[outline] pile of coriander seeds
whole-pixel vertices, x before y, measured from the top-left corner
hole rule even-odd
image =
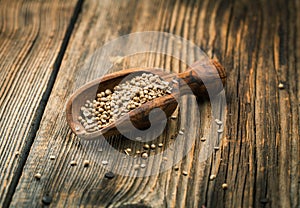
[[[85,105],[81,107],[80,111],[80,115],[78,119],[85,129],[86,131],[91,132],[97,131],[113,122],[130,111],[140,106],[145,103],[154,99],[172,93],[172,87],[170,83],[161,79],[159,76],[151,73],[144,73],[134,77],[129,80],[125,81],[114,87],[113,91],[107,89],[101,92],[98,92],[95,100],[86,100]]]

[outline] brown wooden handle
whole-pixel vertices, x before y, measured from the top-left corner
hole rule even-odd
[[[199,97],[203,97],[207,98],[215,95],[219,93],[223,88],[225,84],[226,79],[226,75],[224,67],[220,63],[215,60],[211,60],[210,62],[202,62],[200,61],[196,62],[189,67],[187,71],[178,74],[180,91],[181,94],[188,94],[192,93]]]

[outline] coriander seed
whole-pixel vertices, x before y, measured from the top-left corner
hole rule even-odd
[[[144,153],[143,152],[141,156],[143,159],[147,159],[148,158],[148,154],[145,152]]]
[[[147,150],[151,147],[147,144],[144,144],[143,148],[146,150]]]
[[[42,179],[41,178],[41,174],[39,173],[37,173],[33,176],[38,180]]]

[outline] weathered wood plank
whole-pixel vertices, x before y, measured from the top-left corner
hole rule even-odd
[[[121,207],[126,205],[160,207],[200,207],[204,205],[208,207],[299,207],[299,94],[299,67],[300,44],[298,39],[300,6],[298,1],[261,1],[233,1],[204,1],[117,1],[86,1],[83,10],[68,47],[43,119],[12,202],[12,207],[27,206],[40,207],[42,197],[48,194],[52,197],[52,206],[80,206]],[[188,107],[180,110],[180,122],[169,121],[165,133],[157,139],[168,145],[174,141],[169,137],[176,133],[181,126],[187,125],[181,147],[167,155],[169,163],[181,157],[188,142],[196,138],[194,145],[185,157],[178,163],[179,171],[171,169],[149,177],[126,177],[121,174],[135,173],[133,165],[128,158],[109,158],[109,164],[112,169],[119,169],[119,174],[112,181],[104,178],[105,169],[101,164],[102,159],[112,155],[104,146],[102,153],[94,149],[87,153],[76,137],[70,132],[65,121],[64,106],[70,93],[88,80],[101,76],[104,72],[100,70],[82,70],[82,66],[91,54],[106,41],[131,32],[154,30],[170,32],[191,40],[202,47],[210,56],[217,57],[227,70],[228,78],[226,89],[227,113],[224,138],[220,149],[202,164],[199,160],[200,150],[203,145],[199,138],[208,134],[213,117],[209,103],[201,103],[201,108],[197,110],[197,104],[193,98],[183,98],[182,102]],[[135,66],[159,66],[175,72],[184,70],[184,66],[170,57],[148,54],[129,57],[113,70]],[[110,139],[110,144],[120,151],[125,148],[140,149],[142,144],[120,137]],[[145,173],[165,166],[166,162],[162,158],[147,165]],[[86,158],[92,162],[90,167],[84,168],[82,163]],[[37,171],[43,175],[40,181],[36,181],[33,176]],[[70,160],[78,161],[78,166],[70,167]],[[223,183],[228,183],[228,188],[225,192],[221,187]],[[215,180],[208,180],[211,174],[217,175]],[[280,82],[284,82],[284,89],[277,88]],[[49,160],[50,155],[56,155],[56,161]],[[188,176],[181,175],[181,170],[187,170]],[[201,122],[197,124],[197,111]],[[98,141],[104,145],[104,141]]]
[[[0,123],[0,206],[6,207],[10,201],[24,165],[41,117],[45,106],[44,102],[48,99],[47,88],[51,86],[51,76],[55,75],[59,61],[58,57],[63,44],[67,29],[72,17],[77,1],[72,0],[63,2],[59,1],[1,1],[0,14]]]

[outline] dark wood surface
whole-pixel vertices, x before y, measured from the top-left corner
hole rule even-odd
[[[296,0],[286,1],[249,0],[151,1],[114,0],[92,1],[12,1],[1,1],[0,11],[0,67],[0,158],[0,207],[43,207],[46,196],[51,199],[50,207],[150,207],[300,207],[300,143],[299,139],[300,121],[299,117],[300,77],[300,2]],[[163,142],[165,146],[150,152],[151,156],[162,153],[159,159],[151,160],[144,169],[135,170],[131,158],[113,157],[102,139],[96,148],[92,147],[87,150],[82,142],[72,132],[66,122],[65,105],[70,95],[79,87],[87,82],[104,75],[105,71],[97,69],[87,70],[83,67],[93,53],[105,43],[120,36],[140,31],[161,31],[175,34],[191,41],[202,48],[210,58],[218,60],[226,69],[227,75],[226,96],[227,110],[218,112],[226,121],[219,150],[209,154],[204,162],[199,160],[205,143],[200,139],[209,135],[216,137],[210,131],[214,118],[210,102],[197,100],[189,96],[182,97],[181,101],[185,107],[175,112],[178,118],[169,120],[163,133],[153,143]],[[186,66],[174,58],[160,54],[146,53],[126,57],[113,66],[112,71],[137,67],[158,67],[177,73],[186,70]],[[111,147],[121,152],[129,147],[133,150],[141,150],[142,143],[129,140],[120,135],[107,139]],[[104,177],[108,167],[119,172],[110,180]],[[168,152],[163,151],[177,141],[180,147]],[[173,138],[183,127],[185,132],[179,140]],[[156,171],[160,173],[144,177],[132,177]],[[179,170],[173,167],[165,171],[160,171],[174,162]],[[100,161],[108,158],[109,162],[105,169]],[[89,168],[83,166],[83,160],[90,160]],[[37,173],[42,174],[39,181],[33,176]],[[222,189],[224,182],[229,186],[226,190]],[[76,166],[70,166],[72,160],[77,162]],[[211,175],[216,175],[215,180],[210,180]],[[281,82],[284,88],[279,88]],[[49,158],[55,156],[54,161]]]

